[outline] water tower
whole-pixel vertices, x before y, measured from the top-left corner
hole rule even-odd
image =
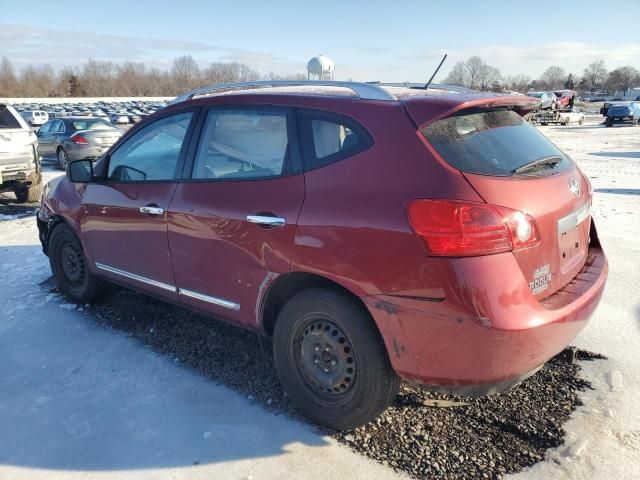
[[[334,74],[335,66],[333,61],[329,58],[323,55],[319,55],[310,59],[307,65],[308,75],[308,80],[334,80]]]

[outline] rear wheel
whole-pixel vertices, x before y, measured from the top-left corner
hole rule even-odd
[[[68,163],[68,157],[63,147],[59,147],[57,151],[57,155],[59,166],[64,170],[66,170],[66,167]]]
[[[612,120],[609,118],[607,118],[605,123],[606,127],[611,127],[613,124]]]
[[[584,117],[580,117],[579,122],[578,120],[579,125],[583,125],[584,121]]]
[[[81,245],[72,228],[66,224],[60,224],[55,227],[49,239],[48,254],[52,273],[60,290],[73,301],[79,303],[86,303],[100,298],[107,290],[105,282],[98,278],[89,271],[84,253]]]
[[[331,290],[311,289],[298,294],[284,306],[278,317],[274,332],[274,359],[281,383],[301,412],[311,420],[323,426],[341,430],[354,428],[372,420],[388,407],[398,392],[400,381],[391,367],[385,346],[371,318],[356,301]]]

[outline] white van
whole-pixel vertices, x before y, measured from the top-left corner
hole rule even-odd
[[[45,111],[31,110],[26,111],[22,111],[21,115],[26,122],[32,127],[38,127],[46,123],[49,119],[49,114]]]

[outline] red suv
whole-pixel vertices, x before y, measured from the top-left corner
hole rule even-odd
[[[298,83],[303,85],[255,83],[208,88],[186,94],[127,132],[94,166],[89,160],[69,163],[66,176],[47,185],[38,215],[40,237],[59,288],[75,302],[89,302],[103,293],[109,281],[273,337],[275,363],[283,386],[305,416],[325,426],[346,430],[371,420],[392,402],[402,380],[461,395],[482,395],[506,390],[536,371],[577,336],[600,301],[608,268],[591,215],[591,187],[574,162],[520,116],[536,106],[538,100],[522,96],[471,94],[346,82]]]

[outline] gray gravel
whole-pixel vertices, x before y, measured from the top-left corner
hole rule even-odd
[[[563,444],[564,431],[562,425],[580,402],[579,393],[591,387],[587,381],[579,377],[580,368],[578,360],[603,359],[600,355],[568,348],[549,362],[542,370],[509,393],[479,399],[455,397],[425,392],[417,388],[405,385],[393,406],[375,421],[363,427],[347,432],[324,431],[352,449],[413,477],[435,479],[500,478],[503,474],[517,472],[543,459],[546,450]],[[273,364],[270,340],[249,332],[126,290],[116,290],[114,294],[88,309],[102,324],[132,336],[153,349],[199,372],[213,381],[228,386],[271,411],[301,418],[279,385]],[[443,408],[429,405],[435,399],[463,402],[467,405]]]

